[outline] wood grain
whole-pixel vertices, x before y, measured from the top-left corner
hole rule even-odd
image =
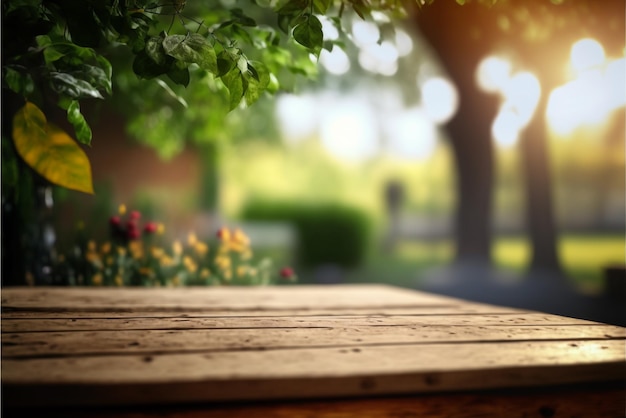
[[[564,317],[535,313],[522,315],[514,313],[473,315],[462,314],[402,316],[390,315],[313,316],[271,317],[246,315],[234,317],[221,317],[202,318],[186,316],[187,317],[95,319],[32,319],[26,320],[12,319],[3,321],[2,328],[3,333],[24,332],[84,331],[133,330],[219,329],[278,328],[333,328],[356,327],[382,327],[445,326],[465,326],[476,327],[492,325],[497,326],[580,326],[584,324],[591,326],[599,324]]]
[[[558,316],[480,304],[384,286],[298,286],[251,288],[116,289],[62,288],[5,289],[2,293],[2,387],[5,404],[14,407],[39,406],[101,406],[206,402],[214,403],[295,399],[315,399],[488,390],[504,388],[541,387],[578,383],[596,384],[619,381],[625,376],[624,328]]]
[[[127,329],[120,331],[95,331],[16,333],[4,335],[3,344],[3,358],[101,355],[172,353],[217,351],[258,350],[316,347],[337,347],[355,345],[363,346],[380,345],[454,343],[479,341],[486,342],[568,340],[603,340],[626,337],[626,330],[620,327],[608,326],[569,326],[565,327],[551,326],[497,326],[489,325],[480,327],[440,325],[420,325],[408,327],[378,326],[364,332],[362,327],[336,327],[330,328],[307,326],[288,328],[266,328],[260,333],[258,328],[222,329],[135,330]]]
[[[441,306],[459,304],[457,299],[433,295],[382,285],[303,286],[244,287],[152,288],[20,288],[8,289],[2,293],[2,306],[16,309],[85,311],[100,310],[166,310],[173,309],[183,311],[206,310],[225,310],[320,309],[363,307],[371,308],[426,306],[430,305]]]

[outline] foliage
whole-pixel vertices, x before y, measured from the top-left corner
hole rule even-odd
[[[124,49],[132,64],[132,71],[141,79],[159,78],[159,85],[174,96],[172,85],[188,86],[195,77],[213,93],[221,91],[226,98],[226,108],[232,110],[242,103],[249,105],[257,101],[264,92],[276,92],[286,71],[307,76],[314,75],[315,67],[308,54],[318,57],[323,48],[332,49],[337,42],[324,41],[320,16],[332,16],[331,21],[343,34],[341,19],[347,6],[366,19],[373,10],[403,10],[398,0],[367,3],[361,0],[336,3],[329,0],[258,0],[246,5],[246,11],[232,3],[217,2],[208,6],[197,3],[187,6],[185,1],[157,2],[146,0],[72,2],[68,1],[14,0],[2,2],[3,33],[10,42],[3,42],[2,83],[3,91],[13,91],[12,102],[33,103],[47,115],[52,106],[63,109],[78,141],[89,146],[92,138],[91,130],[80,109],[80,101],[87,99],[101,99],[112,93],[112,65],[108,58],[115,49]],[[92,189],[82,187],[73,176],[50,176],[41,159],[24,161],[52,183],[88,192]],[[29,144],[33,151],[44,156],[47,151],[45,141]],[[12,136],[17,148],[26,138]],[[83,172],[88,172],[88,162],[83,162]],[[17,182],[4,185],[16,188]],[[91,181],[86,177],[79,182]]]
[[[360,264],[365,258],[370,243],[371,233],[371,226],[369,218],[361,211],[351,207],[331,204],[323,205],[306,205],[294,203],[268,202],[256,201],[248,204],[243,210],[241,215],[244,219],[265,221],[272,220],[289,221],[293,223],[297,231],[299,244],[297,254],[298,261],[301,265],[309,267],[327,264],[334,264],[344,267],[354,267]]]
[[[210,243],[199,240],[193,232],[189,234],[185,243],[175,240],[169,245],[164,241],[164,225],[153,222],[146,222],[141,226],[141,214],[136,211],[127,212],[123,204],[120,208],[120,214],[110,218],[110,240],[99,244],[79,232],[71,252],[59,255],[54,270],[54,274],[74,285],[140,286],[221,285],[260,285],[272,283],[278,278],[282,281],[296,281],[296,276],[292,269],[285,267],[274,273],[271,259],[254,260],[249,238],[239,229],[221,228],[217,234],[217,240]]]

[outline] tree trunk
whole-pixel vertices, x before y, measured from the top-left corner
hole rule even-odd
[[[523,178],[526,197],[526,223],[531,245],[532,253],[530,267],[530,271],[539,271],[560,273],[561,269],[557,249],[557,227],[554,215],[552,196],[552,177],[550,168],[545,113],[549,92],[543,91],[536,114],[524,132],[520,142],[521,158],[524,173]]]
[[[482,102],[487,105],[486,100],[471,100],[472,95],[467,94],[468,86],[460,83],[458,79],[453,79],[459,88],[462,97],[461,104],[456,115],[448,124],[448,129],[452,150],[455,160],[457,193],[458,199],[455,217],[456,247],[456,261],[474,260],[484,262],[490,262],[490,255],[492,238],[491,233],[493,182],[494,178],[494,155],[490,132],[490,120],[493,116],[490,106],[479,106],[478,102]]]
[[[455,216],[456,261],[465,261],[469,260],[487,263],[491,261],[491,241],[492,201],[494,173],[494,156],[491,138],[491,123],[497,112],[497,97],[479,91],[475,81],[475,72],[478,65],[489,51],[488,36],[494,24],[481,5],[469,4],[462,7],[451,1],[437,1],[416,13],[415,22],[422,36],[433,48],[457,89],[460,97],[459,109],[447,127],[455,161],[457,194],[458,198]],[[479,25],[485,30],[480,37],[471,36],[468,26]]]

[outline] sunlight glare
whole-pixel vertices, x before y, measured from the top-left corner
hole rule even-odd
[[[510,108],[506,109],[503,109],[499,111],[492,125],[491,131],[493,137],[496,141],[496,143],[504,148],[510,148],[517,142],[521,130],[523,126],[519,115]]]
[[[285,94],[278,97],[277,102],[277,109],[276,113],[281,131],[285,139],[294,142],[308,137],[314,134],[317,128],[317,124],[316,99],[310,96],[302,95]]]
[[[499,57],[493,56],[489,56],[482,60],[477,69],[476,75],[478,84],[484,91],[494,93],[503,90],[505,85],[511,76],[512,66],[509,61]]]
[[[605,73],[605,82],[610,88],[609,90],[608,105],[611,110],[617,109],[626,105],[626,58],[621,58],[610,62],[607,66]]]
[[[584,71],[596,67],[598,67],[603,64],[606,58],[603,46],[596,40],[589,38],[585,38],[574,43],[571,49],[570,58],[571,64],[575,72],[579,74]]]
[[[325,49],[322,50],[320,56],[320,61],[326,70],[332,74],[337,75],[342,75],[350,70],[350,61],[346,53],[339,47],[335,46],[331,52]]]
[[[404,31],[400,29],[396,29],[395,38],[395,43],[399,56],[404,57],[411,53],[413,49],[413,42],[410,36]]]
[[[380,36],[380,32],[376,24],[367,21],[359,20],[355,20],[352,25],[352,33],[354,41],[357,45],[361,47],[374,44],[379,40]]]
[[[389,150],[394,156],[410,160],[423,160],[429,158],[433,153],[436,147],[437,139],[437,134],[436,127],[425,113],[420,108],[412,108],[392,116],[392,120],[386,125],[389,144]]]
[[[535,111],[541,95],[541,87],[539,81],[536,76],[529,72],[518,72],[506,84],[503,92],[505,99],[504,107],[509,107],[519,115],[522,127],[528,124],[532,117]]]
[[[549,98],[546,114],[551,129],[556,133],[562,136],[569,136],[578,128],[582,126],[598,126],[603,124],[611,113],[626,104],[626,62],[624,58],[608,60],[601,44],[592,39],[587,38],[576,42],[571,48],[570,64],[576,75],[575,79],[553,90]]]
[[[423,105],[427,114],[434,123],[439,124],[443,124],[452,118],[458,109],[458,102],[459,100],[457,91],[454,85],[446,79],[441,77],[434,77],[426,81],[421,88]]]
[[[517,141],[521,132],[529,123],[538,105],[541,94],[541,84],[535,75],[527,71],[519,72],[510,77],[511,64],[506,61],[493,57],[495,60],[489,61],[483,60],[483,71],[478,72],[485,74],[482,86],[486,91],[499,93],[504,100],[492,124],[492,136],[498,145],[505,147],[512,147]]]
[[[320,16],[319,18],[322,24],[323,38],[325,40],[335,40],[339,39],[339,33],[333,22],[324,16]]]
[[[375,43],[363,47],[359,53],[359,65],[368,71],[388,76],[394,75],[397,71],[399,54],[395,46],[390,41],[383,41],[381,44]]]
[[[329,152],[338,158],[354,162],[373,157],[378,151],[378,130],[375,122],[376,118],[370,107],[357,100],[351,100],[336,103],[333,109],[327,109],[321,121],[321,130],[320,134],[322,143]]]

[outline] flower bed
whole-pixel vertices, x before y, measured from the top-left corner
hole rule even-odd
[[[110,239],[100,243],[80,235],[69,253],[59,255],[54,266],[55,276],[65,277],[69,284],[77,285],[112,286],[170,286],[193,285],[264,285],[280,282],[294,282],[297,276],[289,266],[276,271],[270,258],[255,259],[250,240],[242,230],[222,227],[211,242],[202,241],[193,233],[189,233],[185,241],[177,240],[167,243],[164,234],[165,228],[163,224],[150,221],[142,223],[142,215],[137,211],[127,212],[125,205],[121,205],[118,214],[109,219]]]

